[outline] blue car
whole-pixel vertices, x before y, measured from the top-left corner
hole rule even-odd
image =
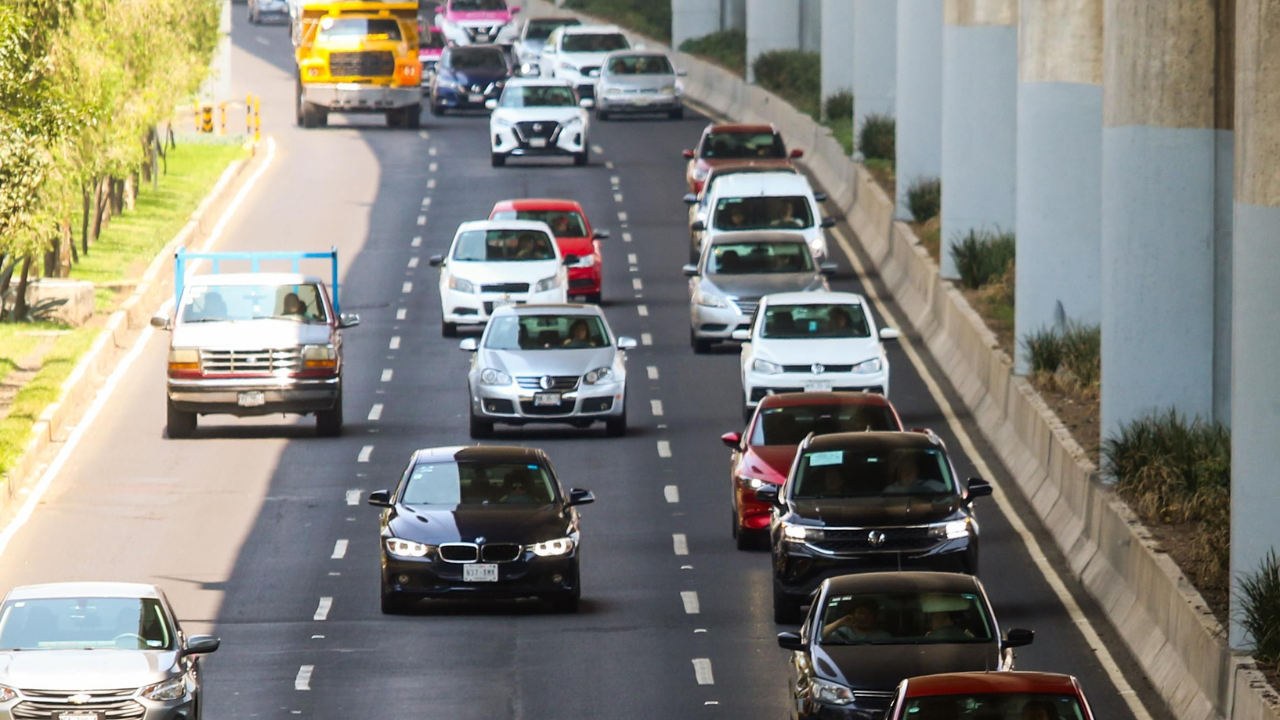
[[[484,109],[486,100],[499,98],[507,80],[513,75],[514,69],[509,56],[500,46],[494,45],[448,46],[441,56],[429,85],[429,101],[432,114],[439,115],[451,110]]]

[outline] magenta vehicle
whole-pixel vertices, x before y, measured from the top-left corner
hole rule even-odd
[[[513,43],[518,33],[514,21],[514,15],[520,11],[519,7],[509,6],[505,0],[448,0],[438,11],[437,22],[449,43],[457,45]]]
[[[419,60],[421,67],[421,86],[426,87],[430,82],[430,73],[434,71],[447,43],[440,27],[430,26],[432,27],[420,27],[419,34]],[[422,18],[419,19],[420,26],[424,24]]]

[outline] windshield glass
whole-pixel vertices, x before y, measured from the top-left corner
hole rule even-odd
[[[576,106],[577,101],[572,88],[565,86],[556,85],[552,86],[508,86],[504,91],[501,97],[501,106],[509,108],[546,107],[569,107]]]
[[[546,233],[534,230],[475,230],[462,233],[456,242],[453,258],[460,261],[539,261],[554,260],[556,256],[553,241]]]
[[[504,0],[453,0],[451,5],[452,10],[461,12],[484,11],[505,11],[507,6]]]
[[[320,20],[319,37],[323,39],[342,37],[358,37],[370,40],[385,40],[400,41],[402,38],[398,22],[392,19],[346,18],[325,17]]]
[[[870,337],[870,329],[861,304],[806,304],[802,305],[771,305],[766,308],[762,336],[771,339],[808,339],[863,338]]]
[[[758,243],[716,243],[709,258],[707,272],[711,274],[745,274],[798,273],[814,271],[812,256],[806,242],[762,242]]]
[[[810,452],[803,457],[797,471],[793,497],[800,499],[820,499],[892,496],[933,496],[956,493],[949,465],[943,450],[932,448],[901,448],[878,450],[860,450],[839,450]]]
[[[405,479],[400,502],[406,505],[437,505],[544,504],[552,502],[556,496],[549,473],[537,464],[473,462],[416,464]]]
[[[547,210],[522,210],[520,211],[501,211],[494,214],[493,219],[498,220],[524,220],[545,222],[552,230],[556,237],[582,238],[587,236],[585,225],[581,214],[575,211]]]
[[[599,34],[576,33],[565,35],[560,49],[564,52],[593,52],[602,53],[626,49],[630,47],[626,37],[619,33],[609,33]]]
[[[618,75],[670,75],[675,73],[666,57],[658,55],[625,55],[611,59],[608,66],[608,73]]]
[[[786,158],[788,154],[780,136],[772,132],[754,133],[745,133],[727,132],[711,134],[705,138],[701,150],[701,158],[713,159]]]
[[[986,694],[927,696],[906,699],[903,716],[907,720],[1084,720],[1085,716],[1078,699],[1072,695],[1010,693],[1006,694]]]
[[[822,617],[821,643],[826,644],[910,644],[987,643],[992,641],[991,622],[980,596],[973,593],[870,593],[849,595],[833,595],[827,598]]]
[[[608,335],[600,318],[594,316],[576,315],[521,315],[494,317],[489,324],[484,347],[496,350],[530,350],[598,348],[609,346]]]
[[[426,19],[420,18],[419,45],[420,50],[424,49],[435,50],[441,50],[446,47],[447,42],[442,32],[426,23],[433,21],[431,18]]]
[[[890,408],[878,405],[840,404],[770,407],[761,410],[750,440],[750,445],[797,445],[810,433],[821,435],[843,432],[878,431],[900,431],[899,424]]]
[[[179,315],[180,322],[209,322],[272,319],[306,323],[326,323],[327,316],[319,287],[315,284],[298,284],[294,285],[189,285],[183,296],[182,306]]]
[[[813,220],[809,202],[804,196],[777,197],[756,196],[741,198],[721,198],[717,203],[714,216],[714,225],[718,230],[801,229],[813,227]]]
[[[173,633],[159,601],[155,599],[82,597],[20,600],[9,601],[0,612],[0,650],[124,649],[129,650],[173,650]]]
[[[457,48],[447,51],[448,57],[445,64],[453,69],[464,70],[501,70],[506,68],[506,60],[502,51],[496,48]]]
[[[577,25],[581,23],[576,19],[564,18],[566,19],[542,19],[530,20],[526,25],[524,36],[525,40],[546,40],[556,28],[563,26]]]

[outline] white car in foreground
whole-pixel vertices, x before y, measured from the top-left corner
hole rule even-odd
[[[899,338],[899,332],[892,328],[878,328],[861,295],[842,292],[806,292],[766,295],[761,301],[750,330],[735,331],[732,339],[744,341],[741,350],[741,372],[745,418],[749,419],[759,401],[767,395],[794,392],[873,392],[887,396],[889,388],[889,362],[881,341]]]
[[[575,165],[584,166],[589,162],[589,120],[587,111],[594,103],[588,99],[579,101],[572,87],[563,81],[540,79],[511,79],[499,99],[486,101],[486,107],[491,110],[490,125],[491,165],[501,168],[509,157],[552,156],[568,156],[573,158]]]
[[[456,336],[459,325],[484,326],[495,309],[532,303],[565,303],[567,299],[567,265],[577,262],[576,255],[561,256],[550,227],[543,222],[511,220],[507,221],[471,221],[459,226],[447,256],[431,256],[429,264],[440,268],[439,287],[442,317],[442,336]]]

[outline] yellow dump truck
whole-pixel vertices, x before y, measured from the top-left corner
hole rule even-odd
[[[420,62],[418,57],[417,2],[383,2],[372,0],[304,1],[300,3],[297,21],[291,23],[297,66],[297,88],[296,113],[298,125],[309,128],[327,125],[329,112],[385,114],[389,126],[415,128],[419,126],[422,99]]]

